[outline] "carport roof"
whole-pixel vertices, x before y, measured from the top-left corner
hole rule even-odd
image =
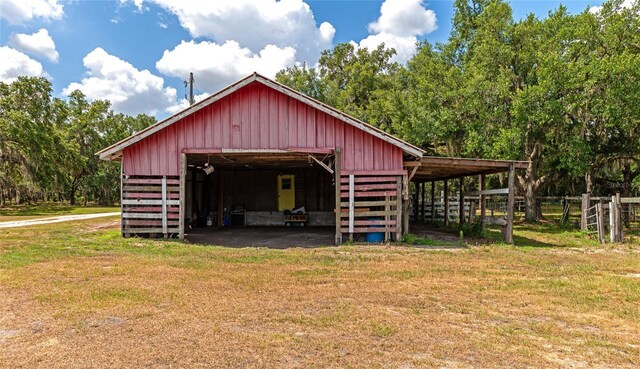
[[[464,158],[425,156],[415,161],[405,161],[404,165],[408,168],[410,173],[415,171],[412,181],[427,181],[442,180],[484,174],[491,174],[505,172],[509,171],[512,165],[517,169],[526,169],[529,163],[528,161],[490,160],[486,159]]]

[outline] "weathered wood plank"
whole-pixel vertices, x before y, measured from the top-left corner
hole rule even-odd
[[[354,220],[354,222],[353,222],[355,226],[372,225],[396,225],[396,221],[394,220]],[[341,225],[343,226],[347,226],[349,225],[349,221],[341,221]]]
[[[355,208],[362,207],[371,207],[380,206],[384,206],[388,203],[385,201],[356,201],[354,202],[354,206]],[[347,207],[349,206],[349,202],[341,202],[340,205],[342,207]]]
[[[397,192],[393,191],[364,191],[360,192],[354,192],[354,197],[358,198],[359,197],[378,197],[393,196],[397,196]],[[340,195],[341,198],[348,198],[349,196],[349,192],[342,192]]]
[[[348,184],[349,195],[348,200],[349,198],[349,227],[350,239],[352,240],[353,234],[352,236],[354,225],[353,226],[354,218],[354,195],[355,191],[354,180],[354,175],[349,175],[349,186]]]
[[[396,186],[395,183],[391,183],[387,184],[366,184],[354,185],[354,190],[357,191],[384,190],[389,189],[395,189]],[[341,190],[349,190],[349,185],[342,185],[341,187],[340,185]]]
[[[383,211],[367,211],[365,212],[354,212],[354,218],[362,217],[377,216],[384,216],[390,213]],[[341,212],[340,215],[341,217],[345,217],[345,218],[349,216],[349,212],[345,212]]]
[[[160,199],[125,199],[121,201],[123,205],[156,205],[161,206],[162,204],[162,200]],[[180,201],[178,200],[167,200],[167,204],[170,205],[180,205]]]
[[[124,233],[135,234],[155,234],[153,233],[161,234],[163,230],[162,228],[126,228]],[[179,233],[179,228],[168,228],[167,231],[170,235],[171,234]]]
[[[158,177],[159,178],[126,178],[122,181],[125,185],[138,184],[154,184],[161,185],[162,178]],[[167,184],[170,185],[179,185],[179,179],[167,179]]]
[[[370,177],[372,176],[359,176],[355,177],[355,183],[395,183],[397,178],[394,174],[394,176]],[[341,183],[347,183],[350,181],[349,180],[348,176],[341,178]]]
[[[378,233],[389,232],[393,232],[397,231],[397,227],[358,227],[354,228],[352,233]],[[349,228],[341,228],[342,233],[343,232],[349,232]]]
[[[128,185],[123,187],[123,190],[127,192],[160,192],[161,190],[161,185],[159,186],[140,186]],[[179,192],[179,186],[167,186],[167,192]]]

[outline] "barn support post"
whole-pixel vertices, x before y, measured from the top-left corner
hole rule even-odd
[[[479,187],[480,193],[479,197],[480,209],[480,220],[481,226],[484,231],[485,228],[485,215],[486,217],[485,195],[481,192],[486,189],[485,179],[485,175],[482,173],[479,177]]]
[[[459,205],[458,210],[459,214],[459,224],[461,228],[464,223],[465,223],[465,213],[464,192],[464,178],[462,175],[459,179]]]
[[[415,195],[414,202],[414,207],[413,211],[414,221],[418,221],[419,220],[420,196],[420,183],[416,182],[414,184],[414,197]]]
[[[511,164],[509,168],[508,183],[507,213],[506,217],[507,223],[505,229],[504,239],[506,243],[513,244],[513,232],[514,210],[515,195],[514,191],[515,173],[515,165]]]
[[[187,164],[187,158],[185,153],[180,153],[180,189],[179,212],[179,239],[184,240],[185,226],[185,210],[186,201],[185,203],[186,195],[186,186]]]
[[[124,211],[123,201],[124,197],[123,189],[124,179],[124,159],[121,163],[120,174],[120,197],[121,219],[121,233],[125,238],[130,236],[129,235],[129,234],[124,232],[125,228]]]
[[[424,222],[425,222],[426,218],[425,207],[426,206],[425,202],[426,198],[425,191],[425,182],[421,182],[421,196],[422,194],[421,201],[421,221]]]
[[[448,184],[448,180],[444,180],[444,191],[443,189],[444,195],[444,225],[448,227],[449,221],[449,203]]]
[[[431,181],[431,205],[430,203],[431,209],[431,223],[434,224],[435,224],[436,215],[435,212],[435,181]]]
[[[336,147],[334,151],[334,172],[335,194],[335,244],[338,245],[342,244],[341,221],[341,158],[341,147]]]

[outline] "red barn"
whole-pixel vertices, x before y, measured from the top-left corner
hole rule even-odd
[[[178,113],[99,152],[100,159],[122,161],[122,231],[124,235],[158,234],[183,236],[202,225],[246,225],[265,226],[285,224],[285,212],[304,207],[305,217],[287,217],[293,223],[306,221],[307,225],[335,226],[335,241],[340,244],[343,234],[382,232],[386,239],[401,237],[404,199],[408,201],[409,175],[433,173],[415,170],[423,157],[421,149],[263,76],[253,74]]]

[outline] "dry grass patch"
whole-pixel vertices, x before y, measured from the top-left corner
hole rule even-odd
[[[188,367],[299,368],[538,367],[633,368],[640,365],[640,279],[626,276],[640,272],[640,255],[635,244],[611,248],[593,246],[571,249],[536,247],[488,246],[436,251],[399,246],[381,247],[360,246],[288,250],[240,249],[186,245],[175,242],[120,238],[116,227],[101,228],[110,221],[104,219],[0,233],[0,357],[0,367]]]

